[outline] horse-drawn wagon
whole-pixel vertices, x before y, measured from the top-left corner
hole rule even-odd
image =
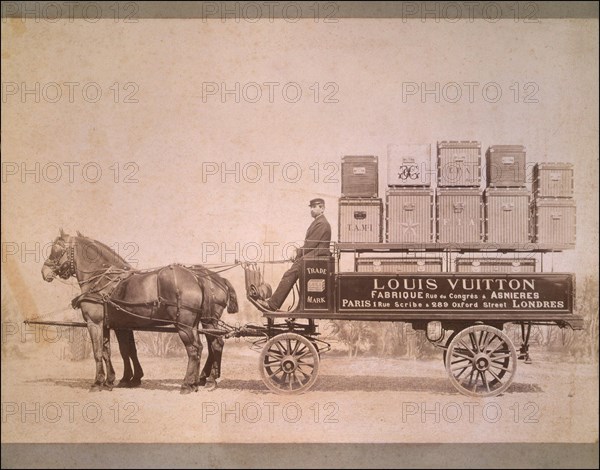
[[[515,376],[517,359],[528,359],[529,335],[532,325],[557,325],[562,328],[582,329],[582,319],[574,314],[574,275],[565,273],[527,272],[361,272],[340,270],[341,253],[352,253],[356,259],[364,252],[389,252],[438,251],[446,254],[491,251],[536,254],[542,255],[556,248],[540,246],[493,246],[484,244],[455,245],[425,244],[417,247],[391,244],[334,244],[332,257],[303,258],[296,305],[288,311],[266,311],[259,301],[271,295],[258,263],[235,263],[244,267],[247,298],[263,315],[265,324],[231,327],[219,319],[225,307],[232,313],[238,310],[234,287],[216,273],[198,265],[172,265],[153,270],[134,270],[106,246],[79,234],[74,237],[60,233],[42,270],[43,279],[50,281],[57,276],[77,279],[83,293],[74,300],[74,306],[81,308],[86,323],[69,325],[87,327],[93,343],[97,377],[91,389],[112,388],[115,377],[111,362],[108,329],[115,330],[125,365],[123,384],[138,385],[142,375],[133,340],[133,330],[178,332],[188,354],[188,365],[181,392],[188,393],[205,384],[209,377],[217,379],[224,337],[256,337],[253,346],[260,351],[259,366],[263,381],[271,391],[287,394],[301,393],[310,389],[317,380],[321,355],[331,347],[319,337],[317,320],[349,320],[411,323],[414,329],[425,331],[428,340],[444,351],[444,364],[451,382],[463,394],[482,397],[500,394],[509,387]],[[503,328],[508,323],[521,325],[522,341],[519,352]],[[209,356],[201,375],[199,371],[202,346],[198,334],[207,335]],[[58,322],[30,321],[30,323],[62,324]]]

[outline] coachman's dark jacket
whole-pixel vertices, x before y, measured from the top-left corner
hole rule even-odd
[[[306,256],[313,257],[330,256],[330,252],[329,247],[331,239],[331,226],[323,214],[321,214],[313,220],[306,233],[304,245],[298,249],[296,260]]]

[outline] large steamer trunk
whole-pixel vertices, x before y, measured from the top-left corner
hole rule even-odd
[[[533,179],[533,192],[536,198],[554,197],[561,198],[569,198],[573,196],[573,165],[568,163],[539,163],[534,166]]]
[[[434,191],[430,189],[389,189],[386,193],[387,222],[386,227],[386,241],[393,243],[432,243],[434,236]]]
[[[485,192],[486,236],[486,241],[492,243],[525,243],[530,242],[531,238],[530,233],[530,192],[526,189],[498,188],[488,188]]]
[[[342,159],[342,197],[346,198],[350,197],[355,198],[376,198],[378,195],[378,158],[375,156],[344,156]]]
[[[412,258],[407,257],[403,258],[356,258],[356,272],[376,272],[399,273],[441,272],[442,272],[443,261],[442,258]]]
[[[387,174],[387,184],[391,187],[399,187],[430,186],[432,169],[431,160],[431,144],[405,144],[401,145],[391,144],[388,147]]]
[[[576,205],[573,199],[562,199],[558,198],[554,199],[545,198],[536,200],[534,205],[535,223],[535,241],[540,244],[549,245],[558,249],[565,247],[574,247],[576,240]]]
[[[438,187],[479,187],[481,180],[481,143],[476,141],[440,141],[437,146],[438,182]]]
[[[482,193],[477,189],[469,189],[447,188],[437,190],[437,205],[438,209],[437,224],[437,241],[441,243],[477,243],[482,241]]]
[[[465,258],[456,258],[456,272],[491,273],[510,273],[535,272],[536,264],[535,259],[514,259],[492,258]]]
[[[496,145],[490,147],[486,153],[486,163],[487,185],[490,187],[526,187],[526,151],[524,146],[520,145]]]
[[[339,228],[338,226],[339,241],[343,243],[378,243],[382,242],[382,217],[383,207],[381,199],[366,199],[344,198],[339,200]]]

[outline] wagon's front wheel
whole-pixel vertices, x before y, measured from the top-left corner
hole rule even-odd
[[[446,369],[452,383],[456,389],[465,395],[479,397],[488,397],[495,396],[505,391],[511,384],[514,378],[517,362],[516,350],[510,338],[499,329],[486,325],[474,325],[461,331],[452,339],[446,353]]]
[[[314,384],[318,376],[319,362],[318,351],[309,339],[295,333],[284,333],[271,338],[264,347],[261,353],[259,365],[263,381],[270,390],[282,394],[298,394],[309,390]]]

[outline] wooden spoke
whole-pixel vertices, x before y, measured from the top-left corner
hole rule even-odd
[[[474,356],[469,356],[461,353],[461,352],[455,350],[454,355],[456,357],[463,358],[463,360],[472,360],[472,357]]]
[[[482,381],[486,388],[489,394],[490,391],[490,388],[487,380],[485,375],[485,371],[480,371],[480,374]]]
[[[303,368],[299,366],[297,370],[297,371],[305,376],[305,377],[310,378],[311,376],[311,375],[303,371],[305,370],[301,369]]]
[[[472,354],[473,353],[472,348],[466,345],[462,339],[458,339],[460,340],[458,342],[464,347],[464,351],[468,351],[467,352]]]
[[[461,369],[461,371],[457,374],[455,374],[455,377],[458,379],[464,372],[465,371],[469,369],[469,366],[460,366],[458,367],[453,369],[453,371],[456,370]]]
[[[271,373],[269,373],[269,377],[273,377],[274,376],[280,372],[282,372],[282,368],[280,367],[279,367],[278,368],[275,372]]]
[[[491,369],[488,369],[488,373],[494,377],[496,381],[501,381],[501,377],[500,377],[494,373]]]
[[[491,356],[491,358],[492,360],[496,360],[501,359],[508,358],[512,355],[509,353],[504,353],[506,354],[496,355]]]
[[[280,344],[279,343],[275,343],[276,350],[272,348],[270,348],[270,352],[272,356],[273,355],[281,357],[285,356],[285,352],[282,349]]]
[[[301,360],[298,360],[298,366],[300,369],[300,366],[305,366],[313,368],[315,367],[315,364],[310,362],[306,362]]]
[[[473,333],[469,333],[469,338],[471,342],[473,352],[474,351],[479,353],[478,342],[474,334]]]
[[[301,344],[298,340],[297,342],[296,340],[295,345],[291,353],[293,355],[297,353],[298,351],[298,349]]]

